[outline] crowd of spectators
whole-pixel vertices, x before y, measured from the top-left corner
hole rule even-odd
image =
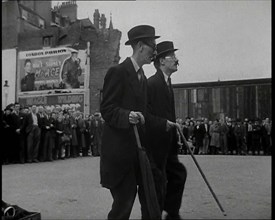
[[[272,122],[268,117],[263,120],[257,118],[253,120],[246,118],[244,120],[238,119],[235,120],[228,117],[224,119],[218,119],[211,121],[206,118],[201,118],[196,120],[188,117],[184,120],[178,118],[177,121],[180,125],[185,138],[188,142],[191,149],[194,154],[202,154],[247,155],[271,155],[272,141],[271,131],[272,129]],[[184,154],[189,153],[186,147],[184,147],[183,141],[179,134],[178,135],[179,153]]]
[[[7,106],[2,113],[3,133],[2,158],[2,164],[17,163],[28,163],[50,161],[61,159],[91,156],[100,156],[101,140],[104,121],[99,112],[89,115],[85,115],[77,109],[68,107],[62,107],[58,106],[51,108],[48,106],[36,106],[22,107],[18,102]],[[176,123],[180,124],[182,131],[191,149],[194,154],[202,154],[247,155],[271,155],[272,141],[271,133],[272,125],[272,121],[268,118],[261,120],[260,119],[250,120],[246,118],[243,121],[239,119],[234,120],[230,118],[218,119],[211,121],[206,118],[195,119],[187,117],[183,120],[178,118]],[[184,143],[178,132],[178,144],[179,154],[189,154],[188,150],[183,143]]]
[[[2,164],[17,163],[33,163],[63,159],[90,156],[99,156],[100,154],[102,129],[104,121],[103,120],[100,113],[96,113],[89,115],[85,115],[77,109],[73,109],[68,107],[58,106],[51,108],[48,106],[38,106],[34,105],[27,107],[20,106],[19,102],[7,106],[2,113],[2,135],[3,139],[2,150]]]

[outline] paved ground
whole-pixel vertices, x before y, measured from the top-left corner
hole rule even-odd
[[[109,191],[101,187],[99,183],[99,158],[88,157],[84,158],[70,159],[61,161],[27,164],[20,164],[6,165],[2,166],[2,199],[6,202],[18,205],[30,211],[37,211],[41,213],[43,219],[105,219],[112,202]],[[181,155],[180,160],[187,166],[188,174],[181,212],[182,217],[186,219],[271,219],[271,156],[231,156],[209,155],[197,155],[196,157],[209,182],[226,212],[228,216],[223,216],[210,192],[190,156],[186,155]],[[140,219],[140,213],[138,200],[136,200],[130,219]]]

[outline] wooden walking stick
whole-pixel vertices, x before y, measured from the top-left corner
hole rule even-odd
[[[182,137],[183,141],[189,152],[199,171],[203,178],[211,193],[219,207],[225,217],[227,215],[220,203],[212,188],[207,180],[205,175],[204,174],[197,161],[185,138],[179,126],[177,124],[176,126],[179,132],[181,137]]]

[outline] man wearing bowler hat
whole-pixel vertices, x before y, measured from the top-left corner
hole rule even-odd
[[[133,128],[133,125],[137,125],[139,132],[142,144],[144,144],[144,127],[146,114],[147,80],[141,67],[146,64],[150,64],[154,58],[156,46],[155,39],[159,37],[155,35],[155,31],[154,27],[147,25],[140,25],[131,29],[128,33],[129,40],[124,45],[131,45],[133,52],[132,56],[127,58],[121,64],[111,67],[105,76],[103,88],[103,97],[100,108],[103,119],[105,120],[103,132],[100,163],[100,174],[102,186],[109,189],[113,198],[113,202],[112,207],[108,215],[108,219],[129,219],[137,191],[139,196],[139,200],[141,204],[142,219],[148,219],[148,210],[146,206],[143,187],[141,183],[136,141]]]
[[[148,79],[148,109],[149,113],[167,121],[166,129],[156,129],[151,127],[152,124],[147,124],[147,128],[148,152],[151,156],[152,170],[154,175],[158,199],[161,209],[167,212],[166,219],[180,219],[179,211],[187,174],[185,166],[179,162],[178,158],[177,133],[175,124],[176,120],[174,101],[174,96],[171,84],[171,75],[177,71],[178,61],[175,55],[175,49],[172,41],[163,41],[157,45],[157,54],[154,62],[157,72]]]

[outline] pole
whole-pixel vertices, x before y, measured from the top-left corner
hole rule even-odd
[[[177,124],[177,128],[183,140],[183,141],[189,152],[199,171],[203,178],[211,193],[219,207],[225,217],[227,215],[220,203],[212,188],[207,180],[205,175],[204,174],[197,161],[185,138],[179,126]]]

